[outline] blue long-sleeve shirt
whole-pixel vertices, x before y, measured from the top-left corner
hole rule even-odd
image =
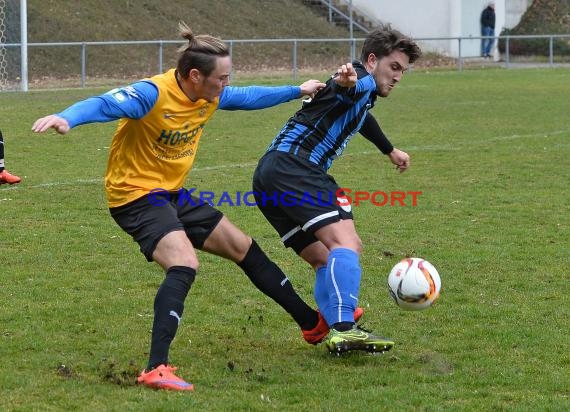
[[[123,118],[139,119],[143,117],[152,109],[158,98],[158,88],[150,81],[145,80],[133,83],[129,86],[112,90],[104,94],[88,98],[73,105],[57,114],[68,121],[70,127],[97,122],[107,122]],[[299,86],[254,86],[240,87],[226,86],[220,95],[218,109],[225,110],[255,110],[270,107],[297,98],[302,94]]]

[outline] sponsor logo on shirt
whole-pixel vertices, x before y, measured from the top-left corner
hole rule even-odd
[[[120,88],[116,88],[108,92],[118,103],[121,103],[128,99],[134,98],[138,98],[138,96],[135,89],[131,86],[127,86]]]

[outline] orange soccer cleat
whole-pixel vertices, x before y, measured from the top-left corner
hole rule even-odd
[[[7,183],[11,185],[19,183],[21,180],[21,178],[15,175],[13,175],[6,170],[3,170],[0,174],[0,185],[3,184]]]
[[[194,391],[194,385],[186,382],[182,379],[176,376],[173,372],[178,368],[165,365],[160,365],[147,373],[146,370],[142,371],[137,379],[137,383],[153,388],[160,389],[186,391]]]

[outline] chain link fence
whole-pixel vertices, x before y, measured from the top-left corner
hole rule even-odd
[[[175,66],[178,47],[185,42],[179,40],[151,41],[95,42],[41,43],[28,43],[28,66],[29,88],[34,89],[73,87],[92,87],[124,84],[159,73]],[[355,50],[359,51],[364,39],[320,39],[269,39],[225,40],[230,46],[233,63],[232,80],[260,79],[275,77],[295,80],[318,74],[330,74],[341,64],[354,58]],[[487,67],[505,68],[526,67],[553,67],[570,66],[570,54],[568,46],[570,39],[569,35],[516,36],[496,36],[495,41],[501,54],[494,59],[462,56],[462,48],[470,42],[480,42],[482,37],[416,39],[426,52],[411,70],[435,69],[460,70]],[[20,44],[15,41],[19,34],[19,27],[5,27],[0,25],[2,42],[0,50],[0,90],[20,90]],[[5,5],[18,0],[0,0],[0,18],[10,8]],[[440,50],[449,49],[451,44],[458,51],[459,57],[450,57]],[[534,45],[532,53],[515,53],[526,43]],[[18,21],[14,16],[9,21]]]
[[[20,11],[19,0],[0,0],[0,91],[20,90],[20,70],[21,66],[20,62],[21,50],[19,44],[21,40],[20,35]]]

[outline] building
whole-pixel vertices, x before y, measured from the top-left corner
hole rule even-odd
[[[476,37],[481,37],[481,32],[479,20],[482,11],[488,4],[490,0],[401,0],[397,1],[389,0],[342,0],[346,3],[352,2],[352,7],[355,12],[370,16],[374,19],[384,22],[389,22],[404,33],[423,40],[419,41],[423,48],[428,51],[434,51],[453,57],[471,57],[480,55],[480,39],[464,40],[460,42],[457,38]],[[533,0],[495,0],[496,23],[495,32],[497,36],[505,28],[512,28],[517,25],[521,17],[531,4]]]

